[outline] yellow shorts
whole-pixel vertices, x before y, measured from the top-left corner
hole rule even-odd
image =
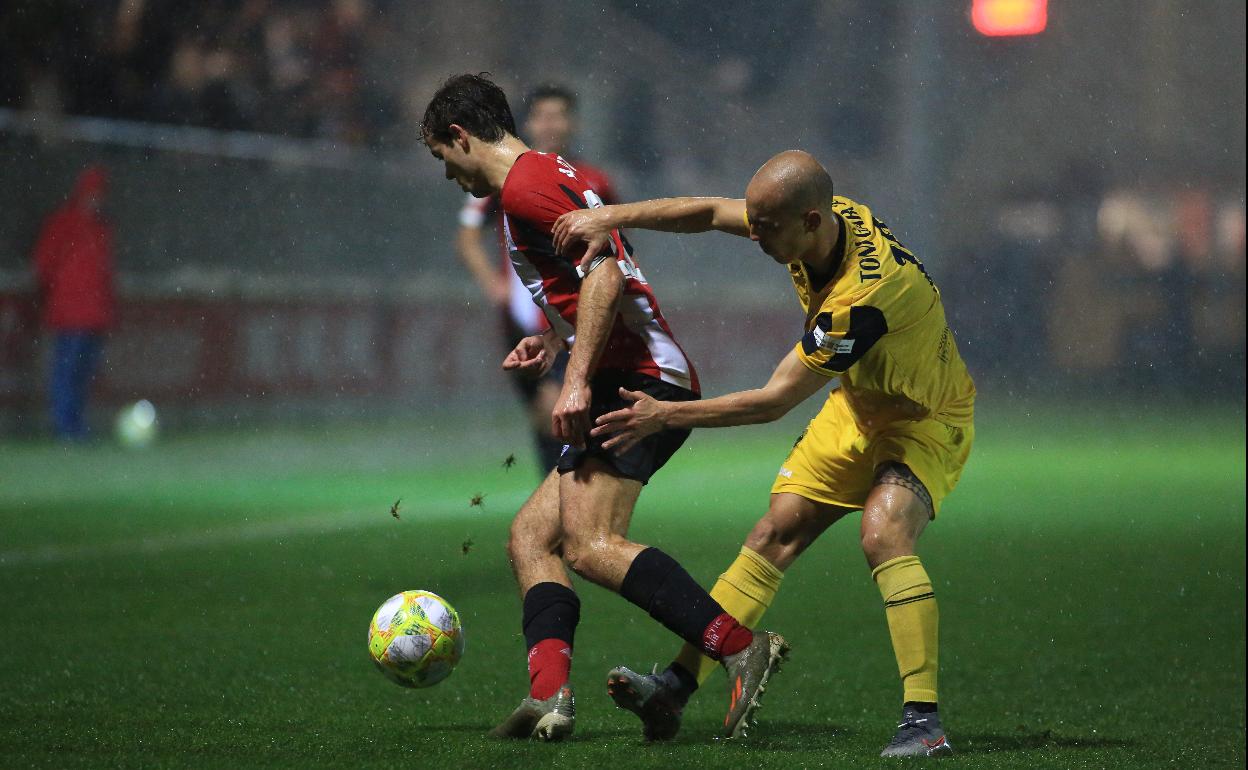
[[[771,493],[787,492],[815,501],[857,509],[862,508],[871,489],[877,466],[892,461],[905,464],[926,487],[932,498],[934,515],[957,484],[970,453],[974,435],[973,423],[955,427],[932,419],[894,423],[868,436],[861,432],[848,405],[844,392],[839,389],[830,393],[824,406],[810,423],[780,470]]]

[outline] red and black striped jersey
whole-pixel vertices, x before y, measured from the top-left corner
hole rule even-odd
[[[504,218],[504,233],[514,269],[553,329],[571,346],[575,337],[577,303],[582,277],[577,265],[580,259],[556,255],[551,234],[557,218],[568,211],[603,205],[599,196],[571,164],[558,156],[531,151],[521,154],[507,176],[500,197]],[[614,369],[645,374],[699,393],[696,371],[672,334],[655,297],[635,261],[631,247],[619,231],[613,231],[611,243],[602,256],[613,258],[625,278],[622,301],[598,365],[600,369]]]
[[[527,288],[519,279],[511,264],[510,255],[507,250],[498,203],[498,194],[493,194],[479,198],[468,192],[459,213],[459,224],[463,227],[482,229],[490,219],[497,219],[497,238],[500,255],[500,271],[507,281],[509,293],[505,311],[512,324],[526,334],[538,334],[548,327],[543,315],[534,304]],[[578,177],[584,180],[606,205],[620,202],[612,182],[605,172],[578,160],[574,163]]]

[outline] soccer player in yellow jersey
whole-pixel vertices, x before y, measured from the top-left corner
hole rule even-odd
[[[902,719],[883,756],[935,755],[952,752],[937,713],[937,606],[930,580],[915,551],[916,541],[958,481],[972,444],[975,388],[948,329],[940,293],[920,262],[865,205],[833,194],[831,177],[813,157],[798,150],[773,156],[751,179],[744,200],[713,198],[665,199],[572,212],[559,219],[554,230],[558,249],[587,240],[594,249],[613,228],[633,227],[674,232],[722,231],[749,238],[790,272],[805,318],[805,334],[780,363],[764,387],[698,401],[665,402],[638,392],[620,391],[631,406],[599,417],[593,435],[614,435],[605,446],[626,450],[644,437],[662,429],[729,426],[770,422],[839,378],[822,407],[779,470],[767,512],[749,534],[737,559],[717,581],[711,595],[743,623],[756,623],[774,598],[785,570],[829,526],[852,511],[861,510],[861,546],[881,594],[904,690]],[[676,735],[683,705],[714,666],[688,645],[665,672],[641,676],[623,667],[612,670],[607,686],[617,704],[640,715],[647,739],[664,740]]]

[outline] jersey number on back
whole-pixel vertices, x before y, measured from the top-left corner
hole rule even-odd
[[[877,218],[872,216],[873,223],[882,236],[890,243],[894,259],[899,266],[914,264],[934,289],[934,282],[919,259],[910,250],[903,246],[893,234],[887,225]]]

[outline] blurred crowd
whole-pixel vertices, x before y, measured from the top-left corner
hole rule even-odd
[[[233,130],[257,131],[303,138],[323,138],[351,144],[378,144],[398,119],[394,96],[372,67],[367,54],[387,35],[384,0],[41,0],[0,4],[0,106],[48,112],[142,120]]]
[[[951,315],[973,367],[988,376],[1029,372],[1042,377],[1061,373],[1102,385],[1115,384],[1131,391],[1183,392],[1194,398],[1244,385],[1245,338],[1245,207],[1242,197],[1197,180],[1189,184],[1110,186],[1103,190],[1067,188],[1059,194],[1038,189],[1009,197],[998,204],[993,225],[979,242],[950,264],[942,288],[951,298]],[[1047,388],[1062,388],[1066,383],[1049,381]]]

